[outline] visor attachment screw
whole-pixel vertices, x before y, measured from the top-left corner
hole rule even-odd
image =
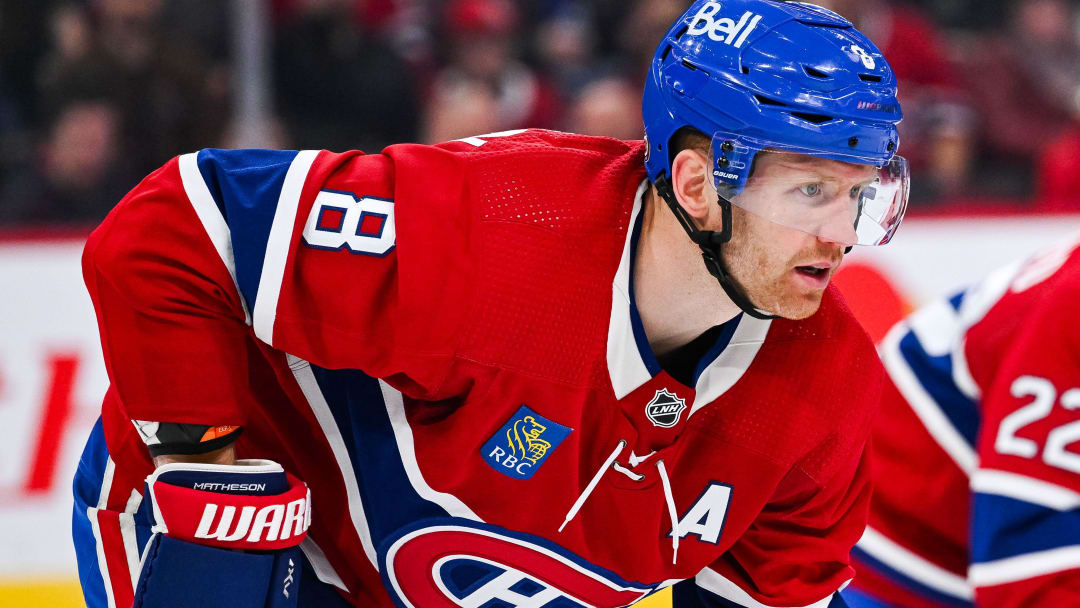
[[[724,154],[733,152],[734,146],[731,141],[725,141],[721,146],[721,150]]]
[[[721,156],[717,161],[717,166],[722,169],[728,167],[730,163],[729,159],[725,156]]]
[[[848,145],[853,148],[857,146],[860,140],[856,137],[851,137],[848,141]]]
[[[889,141],[889,142],[887,146],[887,152],[891,152],[896,149],[895,148],[896,146],[894,141]]]

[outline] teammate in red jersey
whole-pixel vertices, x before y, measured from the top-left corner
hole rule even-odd
[[[891,379],[880,417],[875,424],[873,458],[876,481],[868,529],[855,550],[858,578],[845,594],[851,606],[920,608],[950,606],[1006,608],[1080,605],[1080,460],[1075,443],[1080,437],[1080,326],[1076,319],[1076,304],[1080,299],[1080,249],[1074,239],[994,273],[970,289],[918,311],[891,331],[880,348]]]
[[[399,606],[623,606],[671,585],[676,606],[843,606],[836,593],[852,576],[848,552],[863,531],[868,501],[867,440],[884,375],[871,343],[828,282],[848,246],[889,241],[907,204],[907,171],[897,150],[895,78],[881,54],[842,17],[809,5],[758,0],[695,3],[673,27],[658,49],[644,94],[645,143],[539,131],[496,133],[433,146],[393,145],[380,154],[209,150],[178,157],[142,182],[90,238],[83,261],[86,281],[97,311],[111,387],[77,475],[74,532],[88,605]]]

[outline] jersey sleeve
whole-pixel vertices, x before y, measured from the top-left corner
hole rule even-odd
[[[766,608],[777,606],[807,608],[835,608],[846,605],[838,593],[854,576],[849,557],[851,549],[864,530],[870,496],[869,451],[868,444],[851,464],[823,483],[814,482],[798,469],[791,472],[776,496],[730,550],[694,578],[673,589],[674,607],[699,606]]]
[[[248,413],[258,407],[250,385],[252,360],[267,356],[268,346],[326,367],[359,369],[374,377],[392,377],[421,397],[441,379],[457,307],[432,305],[456,294],[439,293],[446,280],[437,278],[449,267],[461,267],[459,240],[443,237],[438,259],[428,238],[434,225],[455,235],[453,222],[442,222],[440,214],[455,215],[448,205],[426,206],[415,185],[398,188],[393,160],[387,156],[307,151],[205,151],[176,158],[135,187],[90,237],[83,256],[84,276],[96,309],[107,369],[128,419],[222,425],[245,425]],[[401,195],[417,202],[409,238],[401,238]],[[454,182],[448,177],[442,197],[453,202]],[[398,240],[413,240],[418,244],[402,255]],[[403,279],[403,266],[416,265],[416,271]]]
[[[975,589],[976,605],[997,608],[1076,605],[1080,598],[1080,445],[1080,326],[1075,321],[1075,304],[1080,296],[1080,290],[1058,281],[1047,290],[1025,318],[1023,329],[1001,357],[996,375],[983,394],[983,423],[978,442],[979,465],[972,477],[972,524],[970,580]],[[969,357],[978,357],[969,344]]]
[[[980,419],[979,408],[959,345],[963,344],[963,324],[960,311],[968,299],[964,291],[947,299],[931,302],[891,329],[878,347],[889,379],[874,423],[873,442],[874,491],[868,526],[853,552],[857,575],[848,594],[865,593],[890,605],[918,607],[970,604],[973,596],[966,574],[968,565],[969,475],[977,463],[975,445]]]

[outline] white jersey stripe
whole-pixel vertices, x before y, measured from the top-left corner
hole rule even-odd
[[[773,320],[761,320],[744,315],[739,321],[731,340],[721,353],[703,371],[696,384],[696,395],[688,417],[717,399],[733,386],[745,374],[763,345]]]
[[[92,507],[87,507],[87,517],[90,522],[94,538],[98,564],[98,568],[102,577],[107,599],[108,608],[116,608],[116,604],[111,579],[109,572],[105,554],[105,549],[103,544],[99,521],[97,516],[99,509]],[[110,458],[109,465],[113,464]]]
[[[331,449],[338,470],[346,490],[350,519],[356,532],[360,539],[362,548],[374,568],[378,569],[377,559],[358,485],[347,448],[328,404],[308,363],[289,354],[288,359],[290,368],[304,395]]]
[[[896,543],[880,532],[868,526],[856,546],[879,561],[930,588],[949,596],[970,601],[975,597],[972,588],[965,578],[932,563]]]
[[[921,384],[918,378],[905,360],[899,346],[901,340],[909,330],[907,323],[898,323],[883,339],[879,349],[886,370],[900,392],[929,433],[934,439],[966,475],[970,476],[977,467],[977,454],[941,410],[939,406]]]
[[[405,415],[402,394],[382,380],[378,381],[392,427],[399,452],[401,463],[413,488],[422,499],[435,503],[443,509],[451,516],[479,521],[483,521],[467,506],[458,498],[450,494],[437,491],[430,487],[424,478],[417,463],[413,435]]]
[[[286,174],[279,197],[267,242],[254,309],[252,313],[255,334],[261,340],[273,346],[273,333],[279,296],[292,239],[300,197],[312,165],[320,151],[306,150],[298,153],[292,162]]]
[[[1022,475],[998,470],[980,469],[971,476],[970,488],[975,492],[1002,496],[1060,511],[1066,511],[1080,508],[1080,493],[1058,485]]]
[[[734,582],[726,578],[711,568],[704,568],[694,579],[697,586],[738,605],[747,608],[826,608],[831,602],[833,598],[833,593],[820,600],[806,606],[792,607],[783,607],[767,605],[756,600]],[[838,590],[847,585],[846,581]]]
[[[130,513],[123,513],[118,515],[119,525],[122,540],[131,581],[132,589],[137,587],[140,569],[141,558],[137,543],[136,531],[134,519],[134,515]]]
[[[108,456],[105,469],[103,473],[102,482],[96,507],[99,509],[106,509],[113,479],[115,470],[115,462]]]
[[[968,571],[968,578],[975,587],[984,587],[1014,582],[1080,567],[1080,546],[1067,546],[1054,549],[1026,554],[987,562],[972,564]]]
[[[179,167],[182,183],[188,199],[230,276],[244,312],[246,325],[251,325],[252,321],[248,304],[239,289],[230,230],[200,172],[197,163],[197,152],[179,156]]]
[[[971,374],[966,355],[966,336],[961,336],[951,354],[952,368],[952,375],[954,384],[960,392],[973,401],[979,401],[981,398],[981,390]]]
[[[949,302],[945,300],[938,300],[914,312],[906,321],[911,330],[915,335],[924,351],[931,357],[938,357],[951,354],[959,336],[959,319],[957,313]]]
[[[311,565],[316,576],[321,582],[332,585],[348,593],[349,590],[331,564],[323,551],[309,535],[301,543],[300,548]]]
[[[636,192],[629,222],[621,260],[612,285],[612,307],[609,325],[606,358],[609,375],[616,398],[621,399],[637,388],[650,380],[652,376],[642,358],[636,342],[631,321],[629,284],[632,264],[630,257],[634,226],[643,206],[643,196],[649,183],[644,179]]]

